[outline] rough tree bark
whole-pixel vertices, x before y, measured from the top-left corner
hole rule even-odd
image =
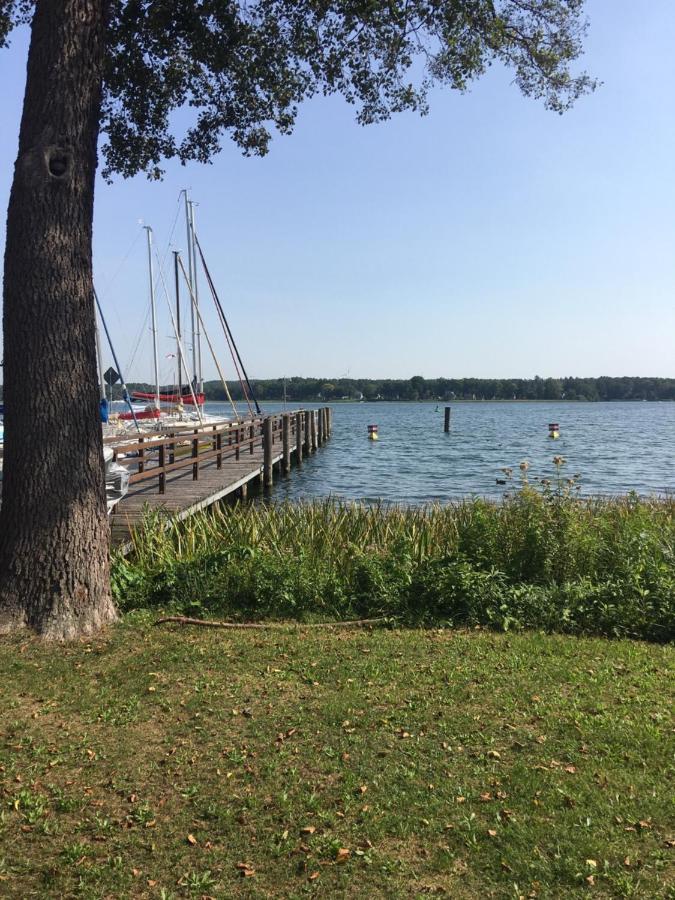
[[[91,251],[94,187],[101,101],[105,29],[105,0],[38,0],[33,20],[19,146],[8,211],[4,277],[4,393],[5,415],[4,476],[0,514],[0,633],[27,626],[47,638],[68,639],[91,633],[116,617],[109,590],[108,555],[109,528],[105,505],[101,431],[99,423]]]

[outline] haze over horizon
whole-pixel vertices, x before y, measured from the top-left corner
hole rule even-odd
[[[152,381],[144,223],[153,226],[160,253],[185,246],[178,194],[186,186],[198,204],[196,226],[250,377],[393,378],[498,378],[630,376],[672,377],[675,324],[675,180],[671,176],[675,147],[671,94],[675,79],[675,3],[653,0],[648,12],[627,0],[589,0],[587,10],[591,25],[581,65],[604,83],[563,117],[547,112],[539,102],[521,97],[505,71],[495,67],[465,95],[435,90],[427,118],[405,113],[380,126],[356,126],[351,108],[339,98],[318,99],[302,107],[293,136],[275,137],[268,157],[247,160],[229,143],[212,166],[168,164],[163,184],[138,178],[97,186],[94,245],[96,283],[128,381]],[[2,139],[0,143],[0,205],[6,210],[16,150],[24,84],[27,35],[24,30],[0,56]],[[174,363],[169,321],[160,284],[162,381],[169,384]],[[212,364],[204,366],[207,380],[218,377]],[[205,314],[216,338],[215,314]]]

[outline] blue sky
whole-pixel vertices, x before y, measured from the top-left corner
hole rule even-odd
[[[150,380],[151,338],[145,322],[148,297],[144,236],[139,221],[152,225],[162,253],[168,246],[181,188],[188,187],[197,203],[199,237],[251,376],[387,377],[499,377],[631,375],[675,376],[673,346],[675,331],[675,120],[672,96],[675,88],[675,4],[670,0],[591,0],[587,6],[591,26],[583,65],[604,84],[562,118],[521,96],[505,70],[494,68],[465,95],[435,91],[427,118],[404,113],[381,125],[363,128],[354,123],[353,110],[337,97],[305,104],[292,137],[276,137],[267,158],[245,159],[229,144],[210,166],[170,164],[161,184],[139,178],[97,186],[94,247],[96,281],[128,380]],[[26,36],[19,35],[11,50],[0,52],[0,207],[6,209],[16,148],[25,68]],[[168,313],[161,311],[162,368],[168,382],[171,368]],[[183,226],[179,221],[171,246],[184,249]],[[213,363],[205,365],[206,377],[216,377]]]

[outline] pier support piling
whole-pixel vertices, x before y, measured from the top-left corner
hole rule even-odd
[[[272,418],[268,416],[263,420],[263,486],[266,488],[271,488],[273,484],[273,422]]]
[[[284,474],[288,474],[290,472],[291,464],[291,457],[290,436],[291,428],[290,415],[286,412],[282,417],[282,451],[283,455],[282,464],[282,470]]]
[[[309,457],[312,451],[311,438],[311,410],[306,410],[304,414],[305,443],[305,454]]]
[[[303,412],[296,412],[296,462],[299,467],[302,467],[303,457]]]

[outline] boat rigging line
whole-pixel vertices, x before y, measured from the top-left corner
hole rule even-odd
[[[194,311],[198,319],[198,324],[201,324],[203,332],[220,378],[228,400],[232,408],[235,418],[239,419],[239,414],[235,404],[232,398],[224,375],[222,371],[210,340],[209,335],[202,317],[190,284],[189,279],[182,260],[178,254],[177,258],[189,291]]]
[[[129,395],[125,380],[113,345],[106,321],[102,311],[101,305],[95,287],[93,291],[95,301],[101,321],[103,325],[117,371],[120,377],[123,397],[129,407],[136,428],[139,434],[141,430],[136,417]]]
[[[213,299],[219,314],[233,358],[236,367],[241,369],[244,381],[239,375],[244,394],[249,410],[252,415],[251,399],[255,405],[256,411],[258,415],[263,414],[255,396],[235,341],[224,313],[222,305],[217,293],[207,265],[205,259],[200,243],[195,234],[195,242]]]

